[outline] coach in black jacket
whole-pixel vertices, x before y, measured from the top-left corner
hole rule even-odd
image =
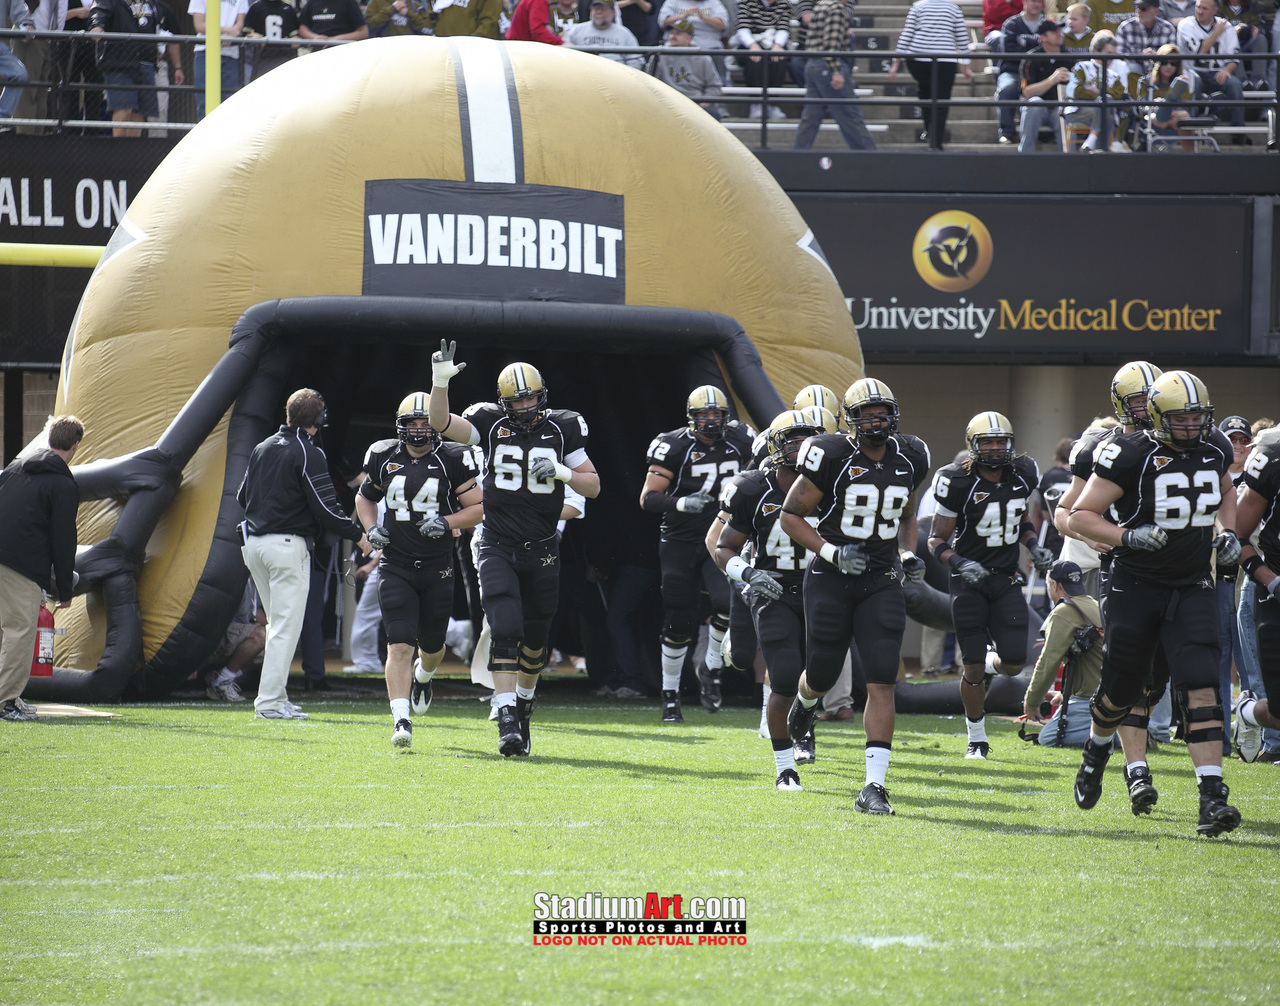
[[[59,608],[68,606],[72,597],[76,543],[76,517],[80,494],[68,466],[83,436],[83,425],[74,416],[61,416],[52,421],[47,434],[50,447],[13,461],[0,475],[0,720],[33,720],[36,713],[18,698],[28,682],[35,646],[41,591],[59,596]]]
[[[268,631],[260,685],[254,706],[257,719],[308,719],[308,715],[288,700],[286,688],[289,669],[301,633],[309,589],[310,550],[312,541],[327,530],[359,544],[365,554],[371,550],[361,528],[340,509],[324,453],[313,438],[326,417],[323,398],[313,389],[300,389],[290,396],[286,405],[286,425],[255,447],[237,497],[247,516],[242,528],[242,553],[267,613]]]

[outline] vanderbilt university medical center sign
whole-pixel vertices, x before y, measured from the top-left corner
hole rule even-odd
[[[533,184],[499,184],[430,180],[368,180],[365,191],[363,292],[367,295],[420,295],[569,301],[620,304],[625,303],[625,243],[622,195]]]
[[[864,350],[897,351],[1107,353],[1169,352],[1236,353],[1247,350],[1251,210],[1247,199],[1127,199],[1123,202],[1047,197],[1034,199],[969,197],[952,201],[889,196],[838,198],[816,195],[793,197],[816,234],[843,289]]]

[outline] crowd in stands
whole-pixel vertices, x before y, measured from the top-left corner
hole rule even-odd
[[[735,68],[747,87],[804,87],[807,95],[794,146],[811,147],[819,124],[829,114],[851,149],[875,149],[853,86],[853,0],[368,0],[221,0],[221,84],[224,96],[309,49],[306,40],[353,41],[384,35],[469,35],[590,48],[664,47],[660,55],[626,52],[600,54],[655,74],[717,118],[742,115],[744,105],[720,93]],[[1178,124],[1201,108],[1212,108],[1230,123],[1233,143],[1249,144],[1243,105],[1214,106],[1213,101],[1240,102],[1249,93],[1275,94],[1280,35],[1275,0],[1097,0],[1056,9],[1054,0],[983,0],[982,38],[994,64],[999,143],[1033,152],[1039,140],[1063,149],[1063,122],[1089,127],[1082,149],[1126,152],[1151,135],[1178,136]],[[205,45],[196,43],[184,71],[182,46],[161,41],[164,36],[205,33],[205,0],[5,0],[7,26],[26,31],[113,32],[156,36],[136,44],[10,36],[0,41],[0,132],[9,118],[111,119],[115,135],[142,136],[142,122],[169,122],[169,88],[191,84],[197,120],[205,114]],[[955,0],[919,0],[909,8],[888,76],[894,83],[904,65],[916,83],[923,127],[916,138],[942,150],[952,89],[957,72],[972,80],[969,27]],[[782,108],[755,100],[746,110],[748,118],[785,118]],[[732,51],[733,58],[664,51],[691,49]],[[810,52],[850,52],[848,58],[806,56]],[[240,37],[265,40],[249,47],[231,42]],[[1158,61],[1176,53],[1195,59]],[[1104,98],[1121,106],[1103,112]],[[26,125],[19,131],[42,132],[44,127]]]

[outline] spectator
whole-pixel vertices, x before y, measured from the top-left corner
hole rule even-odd
[[[1264,53],[1268,52],[1268,34],[1262,23],[1262,13],[1256,0],[1242,0],[1236,5],[1227,0],[1218,0],[1217,15],[1228,22],[1236,33],[1240,52]],[[1259,59],[1245,60],[1236,75],[1243,77],[1245,84],[1252,83],[1259,91],[1267,88],[1267,61]]]
[[[969,51],[968,35],[960,9],[953,0],[916,0],[909,9],[904,26],[897,43],[897,51],[916,54]],[[943,150],[949,106],[933,102],[949,102],[958,63],[967,81],[974,80],[969,59],[950,56],[938,56],[931,58],[906,58],[907,70],[917,83],[924,129],[922,135],[932,150]],[[890,80],[895,82],[902,60],[895,58],[889,69]]]
[[[616,6],[622,25],[632,32],[642,46],[659,44],[661,36],[657,26],[659,5],[658,0],[617,0]]]
[[[62,84],[58,115],[61,120],[101,120],[102,88],[103,80],[95,59],[95,46],[84,39],[90,15],[91,0],[68,0],[68,8],[63,30],[75,33],[71,38],[58,39],[53,44],[51,58],[56,77]],[[79,85],[97,85],[91,89]]]
[[[154,43],[111,42],[103,45],[99,54],[98,63],[107,86],[107,103],[114,123],[143,122],[149,116],[158,116],[158,106],[154,89],[155,77]],[[90,33],[108,32],[153,35],[157,32],[158,11],[152,0],[130,3],[125,0],[94,0],[90,15]],[[119,137],[141,137],[141,130],[118,125],[113,128],[113,135]]]
[[[1242,100],[1243,90],[1241,82],[1234,74],[1239,67],[1239,60],[1234,58],[1239,48],[1237,36],[1226,20],[1215,16],[1216,0],[1196,0],[1194,16],[1183,19],[1177,29],[1177,42],[1182,52],[1199,56],[1192,63],[1201,93],[1205,95],[1221,95],[1232,101]],[[1244,126],[1244,109],[1240,106],[1229,108],[1229,121],[1232,126]],[[1249,138],[1242,134],[1234,134],[1231,141],[1236,144],[1249,144]]]
[[[266,615],[253,582],[249,577],[239,608],[230,623],[219,646],[209,660],[219,668],[209,676],[206,685],[206,697],[216,701],[238,702],[245,700],[239,685],[245,668],[264,651],[266,640]]]
[[[1269,418],[1263,417],[1254,421],[1251,425],[1251,434],[1256,440],[1259,434],[1264,430],[1274,428],[1276,425],[1275,421]]]
[[[1131,73],[1144,73],[1152,70],[1152,60],[1134,58],[1140,56],[1152,57],[1163,46],[1176,43],[1176,28],[1159,14],[1159,0],[1135,0],[1136,15],[1121,23],[1116,32],[1119,52],[1129,57],[1129,69]]]
[[[719,75],[710,56],[688,53],[664,53],[655,57],[654,75],[698,104],[714,118],[720,120],[723,112],[717,102],[722,93]],[[683,49],[692,46],[694,28],[689,20],[680,20],[671,25],[667,41],[668,48]]]
[[[1044,18],[1045,0],[1023,0],[1022,12],[1005,20],[1002,29],[1002,52],[1007,55],[1024,53],[1039,44],[1038,26]],[[1000,61],[997,82],[997,100],[1015,102],[1019,98],[1021,86],[1021,59],[1009,58]],[[998,143],[1011,144],[1017,140],[1014,122],[1015,105],[1000,106],[998,113],[999,129]]]
[[[755,53],[766,51],[781,53],[785,51],[790,37],[791,7],[785,0],[742,0],[738,9],[737,21],[733,39],[742,48]],[[768,88],[784,86],[787,76],[787,61],[783,58],[766,59],[760,55],[749,55],[741,62],[745,84],[754,87],[764,86],[767,79]],[[785,114],[776,106],[769,106],[767,113],[770,118],[784,118]],[[749,114],[753,118],[766,113],[761,105],[752,105]],[[841,43],[833,48],[844,49],[849,46],[847,30]]]
[[[639,45],[633,32],[616,22],[615,0],[590,0],[590,21],[577,23],[566,29],[562,37],[566,44],[577,47],[609,47],[630,48]],[[613,54],[599,53],[604,57],[638,69],[643,67],[643,56],[637,53]]]
[[[828,110],[836,122],[847,145],[853,150],[877,150],[876,145],[866,128],[864,117],[856,103],[842,104],[824,104],[823,100],[855,98],[852,60],[833,57],[808,59],[805,68],[807,102],[804,107],[793,142],[793,149],[811,149],[819,126]],[[813,52],[833,52],[847,49],[850,37],[849,8],[839,0],[818,0],[814,7],[806,43]]]
[[[406,35],[424,35],[432,33],[433,12],[430,3],[425,0],[370,0],[364,11],[365,18],[371,37]]]
[[[300,24],[297,10],[289,0],[256,0],[248,8],[244,24],[246,37],[268,39],[262,44],[249,47],[247,51],[252,69],[251,76],[256,78],[296,57],[298,45],[287,41],[298,37]]]
[[[1253,576],[1240,577],[1242,583],[1237,614],[1237,622],[1242,660],[1237,667],[1242,691],[1252,691],[1258,699],[1267,698],[1266,688],[1261,676],[1255,607],[1256,591],[1260,588]],[[1280,432],[1273,429],[1275,425],[1272,420],[1263,418],[1255,421],[1251,427],[1254,447],[1262,447],[1280,440]],[[1256,761],[1274,763],[1280,761],[1280,730],[1266,727],[1263,732],[1263,748]],[[1256,531],[1250,542],[1256,547],[1258,543]]]
[[[155,80],[158,89],[156,93],[157,113],[150,121],[165,123],[169,121],[170,96],[169,87],[185,85],[185,75],[181,63],[181,46],[177,43],[157,43]],[[182,33],[174,9],[162,0],[157,0],[157,36],[172,36]],[[164,138],[169,134],[167,129],[150,129],[147,134],[153,138]]]
[[[1145,111],[1155,117],[1150,127],[1155,135],[1170,136],[1179,136],[1178,123],[1190,114],[1185,107],[1174,107],[1184,98],[1194,93],[1194,85],[1190,77],[1190,73],[1179,60],[1163,58],[1179,52],[1178,47],[1172,43],[1159,47],[1151,71],[1139,78],[1137,96],[1154,104]],[[1181,145],[1186,152],[1194,152],[1194,141],[1184,140]]]
[[[1002,51],[1002,26],[1008,19],[1021,13],[1022,7],[1020,0],[983,0],[982,12],[984,40],[993,54]]]
[[[1090,26],[1095,33],[1106,30],[1116,34],[1120,24],[1132,16],[1134,5],[1133,0],[1090,0],[1091,13]]]
[[[11,114],[18,118],[45,118],[48,114],[49,83],[51,79],[51,43],[50,39],[12,38],[0,39],[0,46],[6,45],[24,65],[28,80],[42,82],[22,90],[15,110]],[[29,15],[36,32],[60,31],[66,19],[68,0],[40,0]],[[24,126],[16,128],[18,133],[41,134],[44,127]],[[6,76],[4,69],[5,55],[0,51],[0,77]],[[5,26],[25,26],[25,22],[10,20]],[[0,104],[6,100],[0,96]]]
[[[692,27],[692,47],[699,49],[723,48],[722,34],[726,31],[729,21],[728,12],[721,0],[715,0],[694,4],[687,0],[665,0],[658,14],[658,25],[664,31],[670,30],[678,21],[687,21]]]
[[[223,39],[221,46],[221,101],[248,82],[242,71],[240,46],[227,44],[225,39],[238,37],[242,34],[248,9],[248,0],[220,0],[220,33]],[[203,118],[206,112],[206,44],[196,43],[193,62],[197,121]],[[188,12],[192,17],[196,34],[206,35],[206,0],[190,0]]]
[[[79,492],[69,467],[85,431],[76,416],[56,417],[47,428],[47,447],[37,448],[17,458],[0,473],[0,719],[15,721],[36,720],[36,712],[19,697],[27,684],[35,648],[42,593],[58,596],[57,608],[69,607],[75,582],[76,524]]]
[[[516,7],[512,16],[512,23],[506,35],[507,40],[526,40],[558,45],[563,44],[562,34],[573,24],[577,22],[577,11],[576,0],[522,0]]]
[[[1085,3],[1074,3],[1067,7],[1066,18],[1066,29],[1063,41],[1063,48],[1069,53],[1087,54],[1095,33],[1089,25],[1093,10]]]
[[[502,37],[499,24],[503,9],[502,0],[464,0],[463,3],[454,3],[437,12],[434,31],[437,36],[471,36],[498,39]],[[428,6],[435,6],[425,0],[421,0]]]
[[[1074,440],[1071,436],[1060,439],[1055,449],[1054,465],[1046,470],[1038,487],[1039,493],[1042,525],[1047,527],[1043,544],[1057,556],[1061,550],[1063,540],[1053,521],[1053,511],[1056,506],[1056,501],[1071,483],[1072,475],[1069,466],[1069,459]]]
[[[1160,0],[1160,7],[1162,16],[1177,28],[1182,20],[1194,16],[1195,0]]]
[[[1089,702],[1100,683],[1102,662],[1101,621],[1098,601],[1087,593],[1079,566],[1073,562],[1060,560],[1051,566],[1046,580],[1049,597],[1053,607],[1041,630],[1045,641],[1024,697],[1024,713],[1028,723],[1042,724],[1038,742],[1043,746],[1082,746],[1089,735],[1091,720]],[[1070,694],[1064,698],[1063,693],[1050,690],[1060,664],[1064,666],[1064,688],[1070,677]],[[1058,704],[1058,709],[1046,720],[1041,714],[1040,705],[1046,700]]]
[[[1107,31],[1095,35],[1091,50],[1097,58],[1078,63],[1073,71],[1067,89],[1067,98],[1077,102],[1064,109],[1064,117],[1068,123],[1089,122],[1090,132],[1080,149],[1099,150],[1103,142],[1107,142],[1107,148],[1112,153],[1129,152],[1116,130],[1120,114],[1117,108],[1107,108],[1105,117],[1100,101],[1101,92],[1104,85],[1108,96],[1120,101],[1126,97],[1125,82],[1127,66],[1124,60],[1104,58],[1116,51],[1115,37]],[[1111,138],[1109,142],[1105,139],[1104,133]]]
[[[304,39],[321,39],[353,41],[367,39],[370,30],[357,0],[307,0],[299,17],[299,36]]]

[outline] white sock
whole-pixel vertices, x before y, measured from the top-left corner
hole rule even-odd
[[[1240,705],[1237,715],[1247,724],[1256,727],[1260,725],[1256,719],[1255,712],[1256,700],[1247,700]]]
[[[1099,141],[1097,134],[1090,134],[1082,144],[1080,149],[1096,149]]]
[[[1148,763],[1144,760],[1140,760],[1131,763],[1126,766],[1126,773],[1130,775],[1134,774],[1139,769],[1148,769]]]
[[[435,670],[427,671],[420,661],[415,661],[414,678],[418,683],[425,683],[431,680],[434,676]]]
[[[889,765],[891,752],[889,748],[868,746],[865,751],[866,771],[866,783],[875,783],[882,787],[884,786]]]
[[[407,698],[390,699],[391,716],[394,724],[402,719],[406,720],[410,719],[410,700]]]
[[[718,629],[712,623],[708,631],[708,641],[704,659],[706,667],[713,670],[724,667],[723,648],[726,632]]]
[[[968,733],[968,740],[970,743],[987,742],[987,735],[985,729],[985,715],[976,721],[970,720],[966,717],[966,726]]]
[[[1221,778],[1223,774],[1222,769],[1220,765],[1204,765],[1195,767],[1195,774],[1197,783],[1207,777],[1216,777]]]
[[[503,692],[495,695],[494,704],[500,708],[507,706],[513,706],[516,704],[517,692]]]
[[[662,689],[668,691],[679,689],[682,670],[687,649],[687,645],[677,647],[664,643],[661,647]]]
[[[224,685],[236,681],[237,675],[224,666],[215,676],[210,682],[210,685],[215,687]]]
[[[813,698],[807,698],[802,692],[798,692],[797,696],[801,704],[807,709],[813,708],[820,700],[822,696],[817,696]]]
[[[1091,725],[1090,734],[1090,738],[1094,745],[1098,747],[1106,746],[1112,742],[1114,735],[1114,731],[1103,734],[1098,732],[1096,725]]]
[[[777,774],[781,774],[785,770],[790,769],[795,770],[794,750],[790,745],[783,749],[774,751],[775,765]]]
[[[772,692],[770,684],[766,682],[762,684],[762,716],[766,715],[770,696]]]
[[[536,685],[528,687],[517,684],[516,695],[519,699],[532,700],[535,694]]]

